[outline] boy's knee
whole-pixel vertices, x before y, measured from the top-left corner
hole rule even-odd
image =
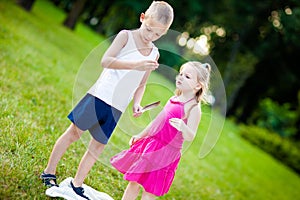
[[[90,150],[88,151],[95,152],[102,152],[103,148],[104,150],[105,144],[103,144],[97,141],[93,138],[92,138],[88,149]]]
[[[69,138],[70,141],[73,142],[77,141],[81,136],[83,132],[83,131],[79,129],[76,125],[72,124],[71,124],[67,131]]]

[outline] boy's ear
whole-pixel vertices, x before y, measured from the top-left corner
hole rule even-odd
[[[140,18],[140,22],[143,22],[145,18],[145,14],[143,13],[141,13]]]

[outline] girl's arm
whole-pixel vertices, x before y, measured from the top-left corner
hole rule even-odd
[[[191,141],[195,138],[199,123],[200,123],[201,115],[201,111],[199,107],[197,106],[195,106],[191,111],[188,118],[187,123],[186,125],[183,120],[178,118],[172,118],[170,119],[170,123],[173,127],[182,132],[183,136],[183,138],[187,141]]]
[[[149,132],[149,130],[151,126],[152,122],[143,130],[143,131],[136,135],[132,136],[129,142],[130,147],[132,145],[139,140],[147,136]]]
[[[201,111],[199,107],[197,106],[195,106],[191,111],[187,121],[187,124],[184,123],[184,125],[182,129],[182,133],[185,140],[190,141],[192,141],[195,137],[197,132],[198,126],[200,122],[201,118]]]
[[[152,70],[157,69],[158,65],[157,61],[149,60],[144,60],[140,61],[132,60],[133,61],[127,60],[123,60],[117,59],[117,55],[126,44],[128,40],[128,35],[127,31],[120,31],[115,38],[112,43],[106,51],[103,56],[101,60],[101,63],[102,67],[106,68],[117,69],[125,69],[129,70],[132,69],[145,71],[143,70]]]

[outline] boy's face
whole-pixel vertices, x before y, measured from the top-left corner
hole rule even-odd
[[[144,42],[147,43],[155,41],[165,34],[169,28],[169,25],[166,25],[161,23],[150,17],[146,18],[145,17],[144,13],[142,13],[140,19],[140,20],[142,23],[140,28],[142,32],[141,32],[142,34],[141,35]]]

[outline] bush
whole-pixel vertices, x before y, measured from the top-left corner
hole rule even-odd
[[[291,104],[287,103],[281,105],[274,101],[268,98],[267,98],[260,101],[259,106],[252,116],[248,121],[248,123],[255,124],[260,127],[270,130],[279,134],[283,137],[290,137],[290,138],[296,135],[298,130],[297,129],[297,125],[299,118],[299,112],[296,110],[291,109]]]
[[[268,153],[282,162],[286,165],[290,167],[298,173],[300,173],[300,146],[293,142],[285,138],[283,138],[277,134],[273,132],[271,132],[266,129],[255,126],[249,126],[244,125],[240,126],[240,132],[241,136]]]

